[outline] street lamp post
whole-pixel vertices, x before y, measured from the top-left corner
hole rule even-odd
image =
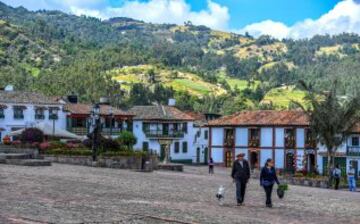
[[[112,134],[113,120],[114,119],[113,116],[114,118],[113,114],[112,107],[109,108],[110,123],[110,138],[112,138]]]
[[[52,119],[53,123],[53,128],[52,133],[54,139],[55,136],[55,125],[56,117],[58,113],[58,109],[57,108],[53,108],[51,109],[51,113],[50,115]]]
[[[99,104],[95,104],[92,109],[91,113],[92,129],[93,127],[92,138],[92,157],[93,161],[96,161],[97,157],[97,147],[99,128],[100,112],[100,108]]]

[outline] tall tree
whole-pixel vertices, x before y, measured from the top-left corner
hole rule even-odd
[[[320,144],[327,148],[328,164],[329,184],[331,184],[331,172],[334,167],[335,158],[338,147],[343,144],[351,129],[360,118],[359,108],[360,110],[360,97],[359,95],[348,97],[340,97],[337,93],[337,87],[338,89],[337,81],[335,80],[328,91],[324,92],[315,91],[311,85],[307,85],[306,83],[301,81],[300,84],[307,92],[305,99],[310,105],[306,108],[298,102],[295,103],[309,116],[312,133],[315,133],[317,139]]]

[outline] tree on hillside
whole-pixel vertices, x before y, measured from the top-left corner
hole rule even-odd
[[[316,133],[316,137],[319,143],[326,147],[328,158],[328,164],[329,184],[331,184],[331,171],[334,166],[335,158],[338,147],[346,140],[346,137],[355,123],[359,121],[360,117],[359,109],[360,109],[360,95],[345,98],[341,97],[337,94],[337,87],[338,89],[337,81],[334,80],[328,92],[319,92],[314,90],[311,85],[307,85],[305,82],[301,81],[300,84],[307,93],[305,99],[309,103],[309,107],[307,109],[298,102],[294,102],[310,117],[310,128],[312,129],[312,133]]]

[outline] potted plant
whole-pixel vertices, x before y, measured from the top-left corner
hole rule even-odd
[[[282,199],[284,197],[285,193],[285,191],[289,190],[288,189],[288,185],[286,184],[279,184],[277,191],[277,194],[280,199]]]

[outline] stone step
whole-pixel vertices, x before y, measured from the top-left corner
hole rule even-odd
[[[12,165],[29,166],[51,166],[51,162],[47,160],[35,159],[22,159],[18,160],[12,159],[8,159],[10,160],[6,160],[6,164]]]
[[[18,160],[25,159],[31,159],[31,155],[30,154],[22,153],[0,153],[0,159],[10,160],[14,159]]]

